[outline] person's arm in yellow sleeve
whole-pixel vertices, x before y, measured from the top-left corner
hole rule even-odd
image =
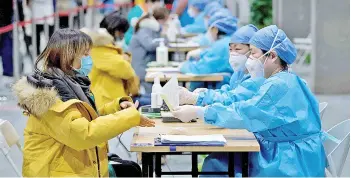
[[[50,136],[62,143],[78,151],[95,147],[96,146],[107,141],[112,138],[127,130],[140,124],[141,121],[139,112],[133,107],[111,114],[105,116],[101,116],[91,121],[83,117],[77,118],[80,114],[78,109],[74,106],[66,110],[63,114],[64,115],[56,116],[47,119],[47,124]]]
[[[103,105],[102,107],[98,108],[98,111],[101,116],[111,114],[117,112],[121,110],[120,103],[124,101],[128,101],[133,103],[133,100],[129,97],[121,97],[123,98],[118,98],[110,102]]]
[[[134,69],[133,70],[131,63],[126,60],[125,60],[123,55],[109,54],[104,54],[101,58],[100,60],[94,60],[94,65],[96,68],[109,74],[110,76],[127,80],[131,78],[136,75]]]

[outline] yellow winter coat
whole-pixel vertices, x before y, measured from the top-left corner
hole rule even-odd
[[[136,109],[131,108],[120,111],[119,102],[119,98],[99,109],[100,117],[88,103],[73,99],[64,102],[60,100],[56,90],[45,88],[39,89],[28,83],[27,78],[23,78],[15,84],[13,88],[19,100],[19,105],[29,111],[29,118],[24,133],[24,140],[23,165],[22,172],[24,177],[43,177],[60,176],[81,177],[85,176],[94,177],[108,177],[107,141],[121,133],[139,124],[141,119],[139,113]],[[123,99],[131,99],[128,97]]]
[[[139,80],[135,73],[135,72],[130,63],[131,57],[123,52],[124,51],[113,44],[113,38],[105,29],[101,29],[93,31],[86,29],[82,29],[83,32],[87,34],[92,38],[93,42],[93,47],[91,51],[91,56],[93,60],[93,67],[89,75],[91,82],[91,89],[95,96],[96,104],[98,108],[109,102],[113,101],[114,99],[119,97],[138,94],[139,88]]]

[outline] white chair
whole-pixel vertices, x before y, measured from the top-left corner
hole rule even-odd
[[[9,121],[0,119],[0,149],[1,151],[7,159],[15,171],[17,175],[17,176],[21,177],[22,175],[18,168],[17,168],[9,154],[10,152],[10,148],[14,145],[15,145],[22,151],[21,145],[20,145],[19,141],[19,137],[15,129]]]
[[[330,140],[328,139],[324,142],[324,146],[329,166],[328,165],[327,170],[332,176],[333,177],[340,177],[341,174],[345,164],[347,156],[349,152],[350,147],[350,119],[348,119],[337,124],[327,131],[327,133],[331,135],[337,139],[337,141]]]
[[[323,103],[319,103],[319,107],[320,119],[322,120],[324,113],[328,105],[328,103],[326,102],[321,102]]]

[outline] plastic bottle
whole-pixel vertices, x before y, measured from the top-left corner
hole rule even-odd
[[[161,64],[165,66],[168,64],[168,49],[166,45],[165,47],[164,39],[160,39],[160,44],[158,48],[157,46],[156,53],[156,60],[158,64]]]
[[[154,83],[152,87],[151,100],[151,108],[161,108],[161,107],[163,103],[163,101],[161,97],[162,87],[160,84],[160,80],[159,77],[155,77],[154,79]]]

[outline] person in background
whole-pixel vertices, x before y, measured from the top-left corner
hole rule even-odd
[[[226,74],[223,81],[216,84],[216,88],[220,88],[224,84],[229,83],[230,77],[233,71],[229,63],[229,44],[232,34],[236,31],[237,27],[237,20],[236,18],[225,13],[221,14],[225,11],[220,11],[218,14],[212,17],[209,22],[208,35],[214,43],[210,47],[206,49],[200,49],[193,51],[189,52],[187,56],[187,61],[181,65],[180,70],[183,73],[200,74],[223,73],[228,73],[228,77]],[[192,82],[190,86],[191,92],[197,88],[204,88],[204,84],[201,82]]]
[[[180,21],[182,27],[186,27],[185,26],[193,23],[194,21],[194,19],[193,18],[189,16],[188,11],[188,1],[190,0],[174,0],[172,6],[171,14],[172,13],[177,15]]]
[[[89,77],[91,80],[91,89],[94,94],[95,92],[95,99],[97,107],[101,107],[117,98],[125,96],[133,96],[138,95],[139,89],[139,80],[132,67],[131,62],[131,56],[115,45],[114,44],[115,39],[119,38],[123,39],[123,34],[128,28],[127,20],[122,17],[117,13],[111,13],[103,19],[100,25],[100,29],[94,30],[90,30],[86,28],[81,29],[81,31],[89,35],[94,43],[91,52],[91,56],[93,61],[93,65]]]
[[[78,30],[68,29],[61,29],[54,32],[44,51],[39,55],[35,65],[35,73],[21,79],[12,87],[18,99],[18,104],[24,111],[29,118],[24,132],[23,164],[22,173],[24,177],[47,177],[51,176],[58,177],[81,177],[85,176],[94,177],[108,177],[107,141],[125,131],[136,126],[154,126],[154,122],[141,115],[137,110],[129,97],[117,98],[99,108],[96,107],[93,93],[90,90],[90,81],[88,75],[92,65],[92,61],[89,55],[92,44],[90,37]]]
[[[8,31],[10,32],[1,33],[0,36],[0,55],[2,62],[3,72],[1,77],[0,75],[0,90],[3,86],[4,87],[8,88],[11,84],[13,81],[13,41],[12,37],[13,37],[12,31]],[[11,0],[5,0],[1,2],[0,11],[0,28],[10,25],[11,25],[14,17],[13,5],[13,1]],[[23,4],[22,0],[16,0],[19,14],[19,20],[22,21],[24,20],[23,5]],[[26,32],[25,27],[22,27],[23,32],[24,36],[24,40],[28,49],[31,39],[30,37],[26,35]]]
[[[54,5],[53,0],[27,0],[27,5],[33,9],[31,9],[33,16],[34,19],[47,17],[52,15],[53,13],[54,15]],[[39,55],[41,50],[40,48],[41,40],[40,42],[41,37],[41,33],[44,32],[44,24],[47,23],[49,26],[49,37],[53,34],[54,30],[54,18],[52,17],[48,18],[47,18],[45,23],[45,20],[40,20],[35,22],[36,24],[36,41],[37,55]]]
[[[215,15],[215,11],[216,12],[222,13],[220,12],[223,11],[227,12],[228,16],[231,15],[229,11],[225,11],[222,5],[221,5],[216,1],[210,2],[212,3],[207,4],[204,10],[204,23],[206,28],[206,32],[208,32],[207,29],[209,26],[209,20],[211,16]],[[205,47],[208,46],[212,45],[213,41],[209,41],[211,40],[208,35],[210,35],[206,33],[202,33],[190,39],[193,42]]]
[[[248,61],[247,60],[250,54],[250,49],[249,42],[250,40],[258,30],[254,25],[250,24],[238,29],[231,37],[229,62],[234,72],[230,80],[230,83],[222,86],[221,89],[215,90],[208,89],[204,88],[197,88],[194,92],[190,92],[183,87],[180,93],[180,104],[188,104],[200,106],[204,106],[209,105],[215,103],[220,103],[227,106],[235,102],[246,100],[250,99],[258,90],[263,83],[264,82],[264,78],[260,76],[251,76],[248,72],[245,66]]]
[[[168,9],[161,7],[163,8],[156,8],[153,13],[153,15],[149,14],[142,17],[137,23],[135,27],[135,33],[132,38],[129,48],[132,54],[132,65],[140,79],[141,83],[142,90],[147,96],[151,94],[152,84],[148,83],[144,80],[146,73],[147,63],[156,60],[156,49],[159,45],[159,41],[155,41],[155,39],[160,38],[161,28],[165,24],[167,19],[168,19],[169,13]],[[142,106],[145,103],[141,102]]]
[[[56,1],[56,9],[57,11],[62,13],[62,14],[59,18],[59,27],[62,28],[69,28],[69,17],[69,11],[71,11],[78,6],[79,3],[80,5],[82,0],[53,0]],[[73,17],[75,17],[72,19],[75,19],[77,17],[77,13],[75,12],[71,12]],[[72,20],[75,22],[77,20]],[[74,28],[73,26],[70,28]],[[73,21],[72,23],[74,24]]]
[[[194,18],[194,22],[185,26],[182,28],[181,29],[181,33],[184,34],[190,33],[191,34],[203,33],[206,32],[207,28],[205,25],[205,21],[204,20],[205,14],[204,10],[207,4],[209,4],[210,0],[189,0],[189,6],[188,13],[190,17]]]
[[[152,14],[153,10],[162,6],[160,0],[146,0],[145,3],[139,2],[139,4],[134,6],[129,12],[127,18],[130,25],[130,26],[127,32],[126,33],[124,40],[124,43],[127,45],[125,46],[129,46],[131,40],[134,33],[134,28],[136,24],[139,19],[143,14],[150,13]]]
[[[247,66],[249,72],[251,76],[260,76],[266,78],[266,80],[255,95],[249,100],[236,102],[228,106],[217,103],[204,107],[186,105],[176,108],[173,115],[185,122],[187,122],[194,118],[200,118],[209,124],[224,128],[237,129],[246,129],[254,134],[260,145],[260,152],[253,153],[249,153],[249,177],[270,177],[274,176],[279,177],[322,177],[325,175],[326,159],[323,144],[324,133],[321,130],[321,123],[319,111],[319,103],[314,95],[303,80],[295,74],[288,72],[288,65],[292,64],[296,59],[297,52],[295,47],[285,33],[275,25],[271,25],[260,30],[250,39],[250,48],[251,52]],[[202,171],[227,171],[228,159],[227,155],[220,153],[213,153],[205,159]]]

